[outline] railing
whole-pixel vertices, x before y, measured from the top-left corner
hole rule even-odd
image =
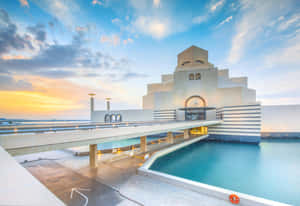
[[[141,121],[137,122],[128,122],[106,123],[95,122],[87,123],[78,123],[58,124],[54,124],[32,125],[24,125],[4,126],[0,126],[0,135],[3,134],[10,134],[29,133],[34,133],[55,132],[63,131],[76,130],[82,130],[95,129],[102,128],[123,127],[134,127],[144,125],[163,124],[172,122],[176,122],[174,121]]]

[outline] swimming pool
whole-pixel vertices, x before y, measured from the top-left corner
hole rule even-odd
[[[102,143],[97,145],[98,150],[112,149],[117,148],[125,147],[137,144],[140,144],[140,137],[136,137],[136,138],[127,139],[110,142],[108,142]],[[165,137],[167,135],[162,134],[162,135],[159,134],[155,136],[148,136],[147,138],[147,142],[149,142],[153,140],[157,140],[157,139]]]
[[[300,140],[270,140],[262,141],[259,145],[249,144],[202,141],[195,143],[166,155],[159,158],[151,165],[150,170],[157,171],[180,177],[199,182],[264,198],[294,205],[300,205]]]

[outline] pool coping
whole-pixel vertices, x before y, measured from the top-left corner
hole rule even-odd
[[[178,186],[203,194],[210,196],[216,197],[216,198],[229,201],[229,195],[234,193],[239,196],[240,200],[239,205],[248,206],[256,205],[261,206],[275,206],[273,205],[282,206],[289,206],[289,204],[279,202],[242,193],[206,184],[167,174],[160,172],[154,171],[149,169],[156,159],[167,154],[179,149],[187,146],[194,143],[202,140],[208,137],[208,134],[203,136],[197,137],[183,142],[172,146],[162,150],[155,152],[138,170],[138,174],[139,174],[157,179]]]

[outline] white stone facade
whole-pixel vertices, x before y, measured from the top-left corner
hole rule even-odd
[[[177,61],[177,66],[173,74],[162,75],[161,83],[148,84],[147,89],[147,94],[143,98],[143,109],[161,110],[170,109],[176,109],[188,106],[188,107],[199,106],[219,107],[235,105],[256,104],[256,90],[248,88],[247,77],[230,78],[229,75],[228,69],[220,70],[212,64],[208,62],[208,51],[191,45],[191,47],[178,54]]]

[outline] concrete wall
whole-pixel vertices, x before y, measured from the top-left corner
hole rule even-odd
[[[234,105],[252,104],[256,104],[256,94],[255,90],[247,88],[247,77],[233,78],[228,78],[227,70],[221,70],[221,72],[215,68],[197,69],[195,68],[192,70],[175,71],[174,76],[174,82],[153,84],[149,84],[147,94],[143,99],[143,109],[153,109],[157,110],[164,109],[175,109],[184,107],[185,100],[192,96],[198,95],[205,99],[207,106],[214,107],[218,107]],[[189,80],[189,76],[192,72],[193,74],[200,73],[202,78],[198,80]]]
[[[218,117],[222,117],[223,123],[219,125],[210,126],[208,129],[209,134],[210,134],[209,138],[221,140],[226,141],[234,141],[255,143],[259,143],[261,136],[261,107],[258,103],[253,105],[248,105],[228,106],[217,109],[217,113]]]
[[[271,132],[272,133],[299,133],[300,135],[300,106],[299,104],[297,105],[266,105],[262,106],[262,132],[265,133]]]
[[[153,94],[148,94],[142,97],[143,101],[143,109],[154,109],[154,94],[152,93]]]
[[[160,83],[148,84],[147,86],[147,90],[148,94],[154,93],[155,92],[159,92],[168,91],[172,90],[173,86],[173,82],[168,82],[166,83]]]
[[[174,80],[173,74],[165,74],[161,76],[161,81],[162,83],[171,82]]]
[[[152,121],[153,110],[146,110],[135,109],[131,110],[113,110],[109,112],[112,113],[121,114],[122,116],[122,121]],[[92,121],[97,122],[104,122],[104,118],[106,113],[107,115],[107,111],[94,111],[92,114]]]
[[[167,110],[154,110],[153,113],[153,120],[156,121],[156,120],[159,121],[170,121],[175,120],[177,119],[176,114],[177,116],[176,110],[169,109]]]

